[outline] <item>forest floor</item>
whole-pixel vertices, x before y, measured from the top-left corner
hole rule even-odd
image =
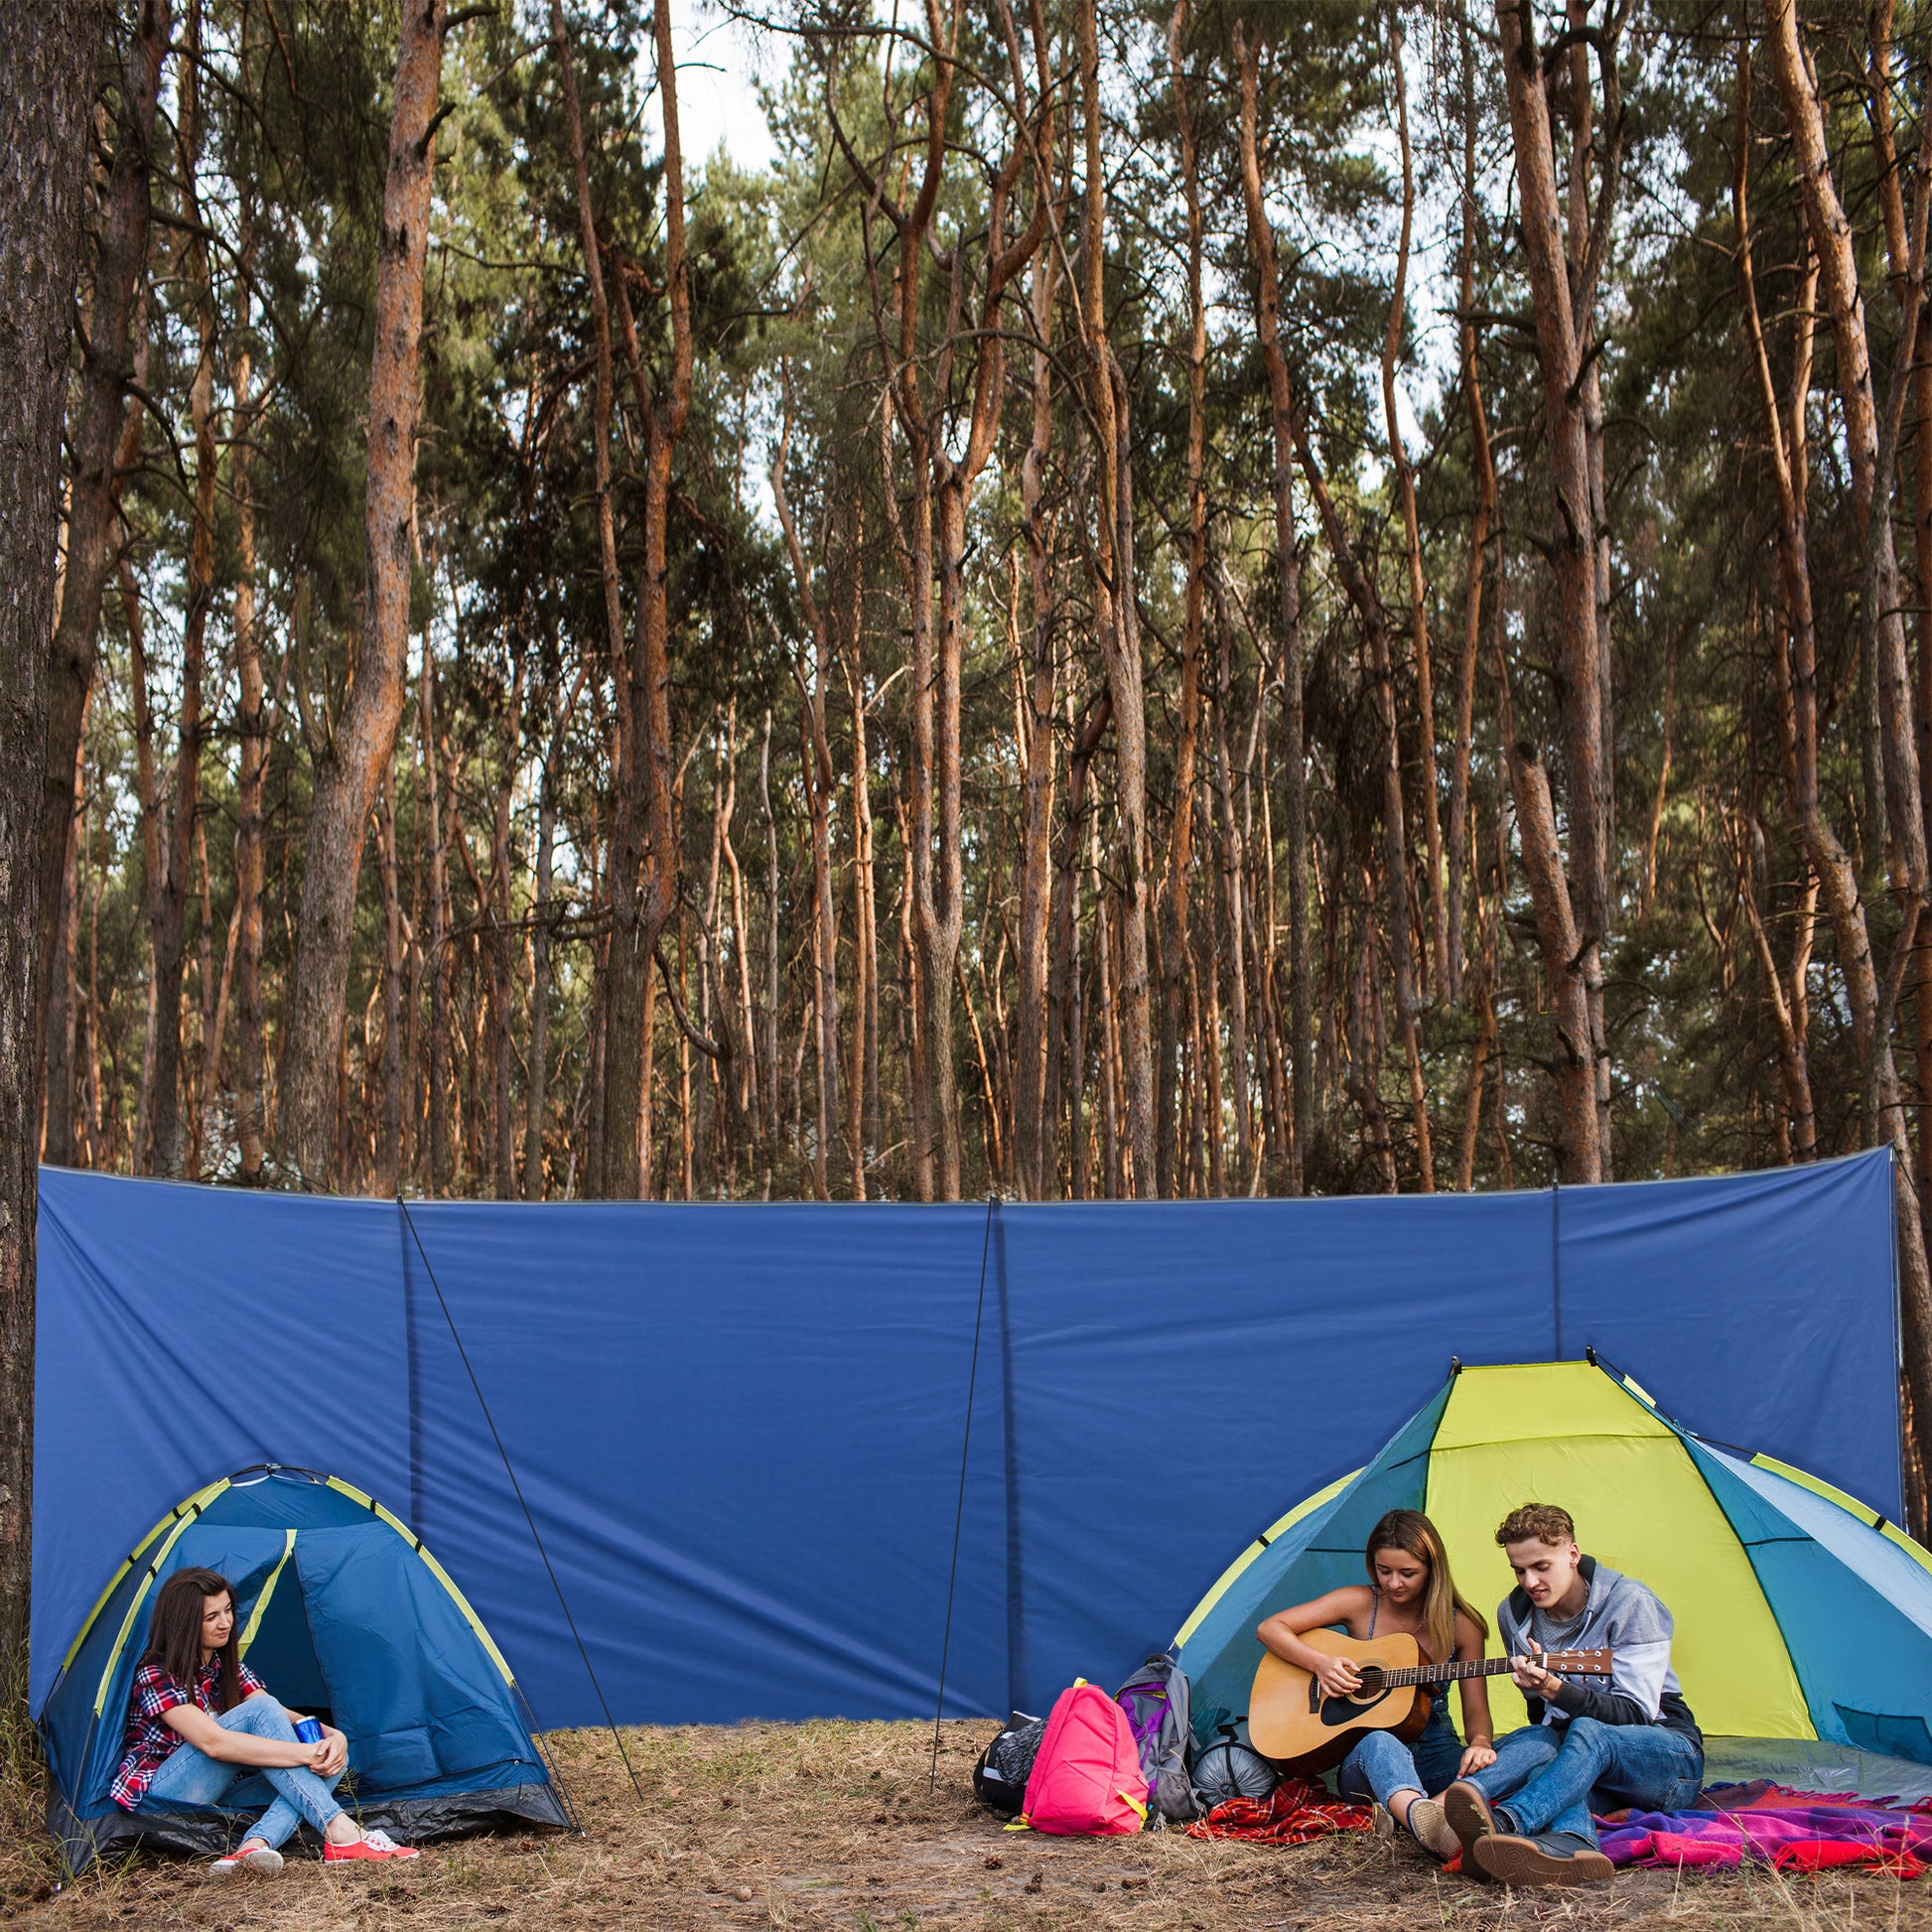
[[[932,1732],[924,1725],[821,1724],[630,1730],[624,1736],[643,1796],[639,1803],[608,1733],[566,1731],[551,1738],[587,1835],[500,1837],[430,1848],[410,1865],[330,1867],[296,1858],[276,1879],[209,1882],[192,1863],[140,1859],[60,1888],[46,1834],[25,1828],[29,1792],[16,1776],[0,1805],[0,1919],[37,1932],[175,1927],[244,1932],[616,1932],[634,1927],[879,1932],[981,1928],[986,1932],[1330,1932],[1434,1926],[1467,1932],[1658,1926],[1681,1932],[1932,1932],[1932,1883],[1844,1874],[1790,1880],[1762,1870],[1693,1877],[1665,1871],[1623,1872],[1610,1886],[1576,1892],[1513,1892],[1441,1872],[1418,1850],[1354,1835],[1294,1849],[1197,1842],[1179,1833],[1082,1842],[1007,1832],[971,1800],[967,1776],[993,1725],[947,1725],[933,1793],[927,1787]]]

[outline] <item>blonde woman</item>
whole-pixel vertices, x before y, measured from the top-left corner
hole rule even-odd
[[[1481,1660],[1488,1635],[1486,1620],[1456,1591],[1440,1534],[1425,1513],[1395,1508],[1377,1521],[1365,1545],[1369,1583],[1342,1587],[1269,1617],[1256,1635],[1268,1650],[1314,1676],[1327,1696],[1347,1697],[1360,1688],[1360,1675],[1350,1661],[1325,1654],[1302,1640],[1307,1631],[1338,1627],[1359,1640],[1397,1632],[1415,1636],[1427,1663]],[[1446,1688],[1437,1689],[1427,1726],[1411,1745],[1387,1730],[1370,1730],[1339,1767],[1338,1784],[1343,1796],[1371,1798],[1433,1855],[1448,1862],[1462,1849],[1434,1794],[1495,1761],[1486,1681],[1476,1676],[1460,1682],[1465,1744],[1448,1714]]]

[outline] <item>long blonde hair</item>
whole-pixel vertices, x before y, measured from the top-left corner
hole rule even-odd
[[[1486,1643],[1489,1628],[1485,1618],[1454,1587],[1446,1549],[1440,1534],[1426,1513],[1399,1507],[1386,1513],[1375,1525],[1366,1542],[1365,1557],[1372,1584],[1375,1553],[1382,1549],[1397,1549],[1423,1563],[1430,1574],[1424,1597],[1424,1618],[1429,1647],[1436,1662],[1447,1662],[1454,1655],[1454,1622],[1458,1612],[1470,1619]]]

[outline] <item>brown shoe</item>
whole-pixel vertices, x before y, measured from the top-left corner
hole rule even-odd
[[[1494,1834],[1496,1826],[1489,1804],[1481,1791],[1467,1780],[1456,1780],[1442,1793],[1441,1802],[1447,1826],[1459,1843],[1464,1870],[1475,1876],[1486,1875],[1472,1857],[1477,1842]]]
[[[1474,1863],[1490,1877],[1511,1886],[1546,1887],[1608,1883],[1615,1868],[1600,1851],[1568,1834],[1550,1834],[1535,1838],[1493,1832],[1479,1839],[1472,1852]]]

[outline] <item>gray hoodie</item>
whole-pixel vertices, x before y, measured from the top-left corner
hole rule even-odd
[[[1702,1734],[1683,1698],[1670,1661],[1673,1620],[1669,1611],[1648,1587],[1586,1555],[1579,1564],[1589,1589],[1581,1624],[1566,1634],[1565,1649],[1608,1648],[1612,1653],[1612,1675],[1606,1688],[1600,1680],[1565,1681],[1551,1700],[1526,1699],[1532,1724],[1562,1725],[1582,1715],[1609,1725],[1660,1725],[1702,1741]],[[1532,1603],[1520,1587],[1498,1606],[1499,1634],[1508,1656],[1525,1656],[1540,1646],[1532,1631]]]

